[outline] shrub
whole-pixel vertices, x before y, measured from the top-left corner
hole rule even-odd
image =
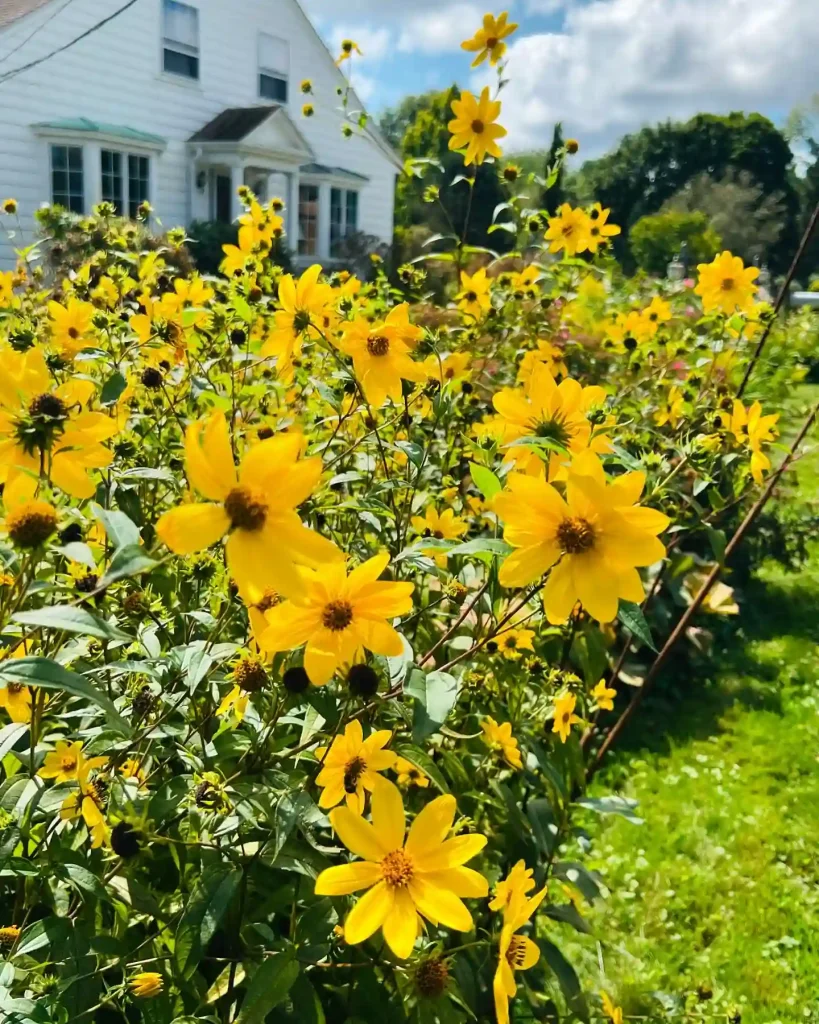
[[[637,265],[647,272],[661,276],[665,274],[668,263],[679,253],[684,243],[687,247],[691,264],[709,261],[721,247],[721,239],[709,224],[708,217],[702,212],[682,212],[670,211],[641,217],[632,227],[629,234],[629,244]]]

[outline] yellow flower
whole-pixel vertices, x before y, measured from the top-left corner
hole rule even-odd
[[[455,352],[440,357],[434,354],[427,357],[422,366],[428,380],[437,381],[442,387],[459,385],[470,377],[469,365],[471,360],[469,354]]]
[[[354,40],[348,39],[344,39],[341,43],[341,51],[340,55],[336,61],[336,65],[339,66],[346,60],[351,59],[353,52],[363,56],[362,52],[358,45]]]
[[[623,1012],[621,1008],[615,1005],[613,1001],[605,991],[601,991],[601,995],[602,1007],[604,1012],[613,1024],[623,1024]]]
[[[21,355],[9,349],[0,352],[0,482],[5,482],[4,499],[7,505],[20,499],[34,497],[41,466],[41,452],[50,468],[51,483],[76,498],[91,498],[97,489],[89,474],[90,470],[108,467],[114,455],[100,444],[117,433],[117,423],[103,412],[75,411],[90,401],[96,387],[91,380],[75,378],[55,388],[41,348],[33,348]]]
[[[393,765],[393,769],[398,775],[397,781],[399,786],[409,786],[413,785],[423,789],[429,787],[429,779],[424,773],[411,762],[402,757],[397,756]]]
[[[393,752],[383,749],[390,741],[393,733],[389,730],[379,730],[372,733],[365,741],[361,724],[357,719],[346,726],[344,734],[335,738],[329,749],[322,747],[316,749],[317,759],[325,761],[316,779],[317,785],[322,788],[318,806],[326,809],[334,807],[345,799],[347,808],[360,815],[364,814],[365,800],[365,791],[372,793],[379,781],[384,781],[378,773],[395,766],[396,756]]]
[[[313,104],[309,103],[305,103],[302,107],[302,116],[306,118],[310,118],[314,115],[315,111]]]
[[[452,135],[449,141],[449,150],[466,150],[464,157],[465,164],[481,164],[488,155],[497,158],[503,154],[496,141],[507,134],[506,129],[496,123],[501,111],[501,102],[491,100],[489,87],[484,87],[479,100],[469,91],[463,91],[460,99],[454,100],[451,105],[455,118],[448,123],[448,128]]]
[[[535,634],[533,630],[509,628],[499,633],[496,638],[498,645],[504,657],[510,660],[519,660],[521,650],[533,651],[532,640]]]
[[[84,757],[82,741],[69,742],[61,740],[57,742],[56,749],[47,753],[43,765],[38,772],[39,776],[46,779],[53,778],[57,784],[76,780],[81,777],[86,777],[91,770],[107,764],[107,758],[103,756],[97,756],[90,758]]]
[[[49,301],[48,306],[49,316],[52,322],[52,339],[55,346],[63,356],[71,358],[95,338],[92,331],[92,319],[98,310],[91,304],[71,297],[65,306],[55,301]]]
[[[359,652],[365,649],[386,656],[399,656],[404,650],[401,638],[388,620],[407,613],[412,607],[413,584],[408,582],[379,582],[378,578],[389,563],[389,554],[385,552],[373,557],[347,574],[343,563],[328,564],[307,578],[304,594],[276,606],[266,613],[268,627],[258,640],[262,649],[272,653],[294,649],[306,643],[304,667],[312,683],[316,685],[326,684],[341,665],[354,663]]]
[[[582,722],[580,718],[574,713],[576,705],[576,695],[566,692],[556,697],[554,703],[554,714],[552,731],[560,736],[561,742],[565,743],[570,735],[572,725]]]
[[[136,780],[140,789],[145,788],[147,776],[141,758],[127,758],[120,766],[119,770],[124,779],[132,779]]]
[[[431,505],[426,508],[424,517],[416,515],[412,517],[411,522],[415,530],[424,536],[430,536],[436,539],[454,540],[462,536],[469,528],[469,524],[464,520],[456,516],[451,508],[445,509],[441,514]],[[422,549],[423,553],[433,558],[439,567],[445,568],[447,564],[447,552],[434,549]]]
[[[338,346],[353,359],[354,372],[370,405],[380,407],[389,398],[398,403],[402,401],[402,379],[420,383],[427,379],[422,366],[410,359],[410,349],[422,332],[409,324],[406,304],[390,310],[384,321],[372,323],[360,316],[342,325],[343,337]]]
[[[684,416],[684,401],[683,394],[677,386],[674,386],[669,389],[665,403],[654,415],[655,422],[659,427],[668,424],[674,429]]]
[[[762,415],[761,404],[757,401],[746,409],[740,400],[735,400],[729,427],[738,443],[747,445],[751,453],[750,465],[752,477],[756,483],[761,483],[765,472],[770,469],[771,463],[769,457],[761,451],[762,444],[774,440],[778,433],[775,428],[780,414]]]
[[[31,716],[32,693],[29,687],[16,683],[7,683],[5,687],[0,688],[0,706],[8,712],[12,722],[25,723],[30,722]]]
[[[515,863],[506,878],[497,883],[493,898],[489,904],[489,909],[493,911],[505,911],[515,897],[519,894],[525,895],[535,887],[533,876],[533,869],[527,868],[522,859]]]
[[[743,261],[726,250],[714,258],[710,264],[698,264],[699,279],[694,291],[702,297],[704,313],[718,311],[730,316],[737,310],[748,313],[754,308],[754,296],[759,287],[753,283],[760,271],[755,267],[745,268]]]
[[[464,865],[485,847],[486,837],[477,833],[446,838],[453,825],[457,801],[450,795],[440,796],[426,805],[413,821],[405,838],[405,813],[399,789],[384,780],[375,789],[372,800],[372,825],[346,807],[335,808],[329,816],[333,828],[345,846],[364,860],[326,869],[318,876],[315,889],[316,895],[341,896],[364,889],[369,890],[355,905],[344,923],[345,940],[351,944],[363,942],[381,928],[387,945],[398,958],[406,959],[411,953],[422,927],[419,913],[433,924],[459,931],[471,931],[474,922],[462,898],[484,898],[489,891],[485,877]]]
[[[556,215],[548,218],[548,227],[544,237],[550,244],[549,248],[551,252],[558,252],[563,249],[568,257],[584,251],[590,247],[589,231],[590,227],[590,218],[582,208],[572,208],[569,203],[564,203],[559,208]]]
[[[320,336],[316,328],[321,322],[326,308],[332,297],[330,286],[318,280],[322,268],[318,263],[306,269],[297,282],[290,273],[281,278],[278,289],[279,310],[274,314],[274,325],[260,351],[265,357],[275,356],[277,360],[276,367],[279,376],[286,382],[292,378],[292,360],[300,354],[304,337],[316,339]]]
[[[595,701],[598,709],[603,710],[613,710],[613,700],[616,695],[616,689],[607,686],[605,679],[601,679],[591,691],[591,696]]]
[[[491,307],[490,291],[491,283],[485,268],[481,268],[471,276],[464,271],[461,271],[461,290],[456,297],[459,310],[466,315],[470,316],[479,321]]]
[[[597,253],[599,247],[606,244],[609,239],[621,233],[621,228],[617,225],[606,223],[610,214],[610,209],[603,209],[599,202],[593,205],[588,216],[587,233],[587,247],[593,253]]]
[[[128,985],[135,997],[140,998],[151,998],[160,994],[163,989],[163,977],[159,973],[153,972],[141,972],[129,979]]]
[[[282,217],[272,210],[272,202],[263,207],[258,201],[254,199],[246,212],[239,217],[239,224],[249,226],[253,228],[257,236],[270,246],[275,238],[279,238],[283,234],[284,224]]]
[[[251,268],[258,269],[259,258],[269,247],[266,241],[252,225],[244,225],[239,228],[238,235],[238,245],[225,244],[221,247],[225,255],[219,269],[226,277],[233,277]]]
[[[495,66],[502,58],[506,51],[506,43],[502,42],[518,28],[517,23],[507,23],[508,13],[504,10],[497,19],[490,12],[484,15],[482,27],[477,31],[474,37],[461,43],[461,48],[467,51],[478,53],[470,66],[474,68],[478,66],[488,57],[491,65]]]
[[[521,383],[526,383],[531,379],[536,363],[545,363],[550,372],[554,377],[561,376],[568,376],[568,368],[565,362],[565,355],[564,350],[544,339],[538,339],[537,349],[528,351],[524,355],[519,367],[517,377]]]
[[[227,423],[222,412],[214,412],[208,419],[189,425],[185,441],[185,468],[191,486],[211,501],[181,505],[163,514],[155,526],[158,537],[176,554],[189,554],[208,548],[229,533],[226,548],[228,568],[247,604],[259,600],[268,588],[287,595],[301,591],[304,585],[296,565],[315,566],[342,557],[336,546],[303,525],[294,509],[314,491],[323,468],[320,458],[300,458],[304,439],[297,433],[281,434],[257,443],[247,451],[237,471],[234,465]]]
[[[565,500],[553,486],[538,478],[512,473],[507,479],[507,488],[494,498],[494,509],[506,525],[503,538],[516,549],[505,559],[498,576],[502,586],[524,587],[552,569],[542,594],[547,619],[554,624],[565,622],[579,599],[590,616],[604,623],[615,619],[620,598],[640,603],[645,595],[637,567],[650,565],[664,558],[665,548],[656,536],[668,526],[670,519],[658,511],[637,505],[645,483],[645,473],[629,472],[608,483],[599,459],[588,451],[574,459],[569,471]]]
[[[110,831],[100,806],[101,800],[96,786],[87,779],[87,772],[81,773],[77,777],[80,787],[79,791],[71,794],[64,800],[60,810],[60,816],[62,820],[72,821],[81,817],[86,825],[91,838],[91,847],[95,849],[110,841]],[[92,767],[88,762],[85,767]]]
[[[540,951],[536,943],[517,931],[533,916],[546,894],[546,887],[527,900],[523,892],[517,892],[511,902],[504,911],[504,921],[499,941],[499,959],[493,982],[493,991],[496,1014],[498,1024],[509,1024],[509,1000],[515,997],[517,989],[515,971],[530,969],[539,961]]]
[[[522,769],[522,761],[517,739],[512,736],[512,726],[508,721],[498,725],[494,718],[488,716],[480,722],[484,735],[482,739],[491,750],[499,751],[510,766],[516,769]]]
[[[643,317],[652,324],[659,325],[666,323],[671,320],[672,316],[671,306],[667,301],[656,295],[647,307],[642,312]]]

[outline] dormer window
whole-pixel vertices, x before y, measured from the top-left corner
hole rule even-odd
[[[286,103],[288,98],[289,60],[289,43],[285,40],[266,33],[260,33],[258,45],[258,91],[261,98],[280,103]]]
[[[199,29],[197,8],[174,0],[163,0],[163,68],[165,72],[193,79],[199,79]]]

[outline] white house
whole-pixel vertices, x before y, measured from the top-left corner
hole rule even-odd
[[[286,201],[288,241],[301,262],[331,262],[344,235],[359,230],[386,242],[392,239],[395,180],[402,163],[372,124],[345,138],[338,91],[346,80],[296,0],[0,0],[0,198],[17,198],[25,244],[34,239],[34,211],[46,201],[86,214],[103,199],[130,215],[147,199],[165,228],[198,220],[232,221],[239,213],[235,189],[244,182],[263,198],[279,195]],[[14,245],[0,240],[0,265],[11,264]],[[299,83],[310,79],[315,96],[303,96]],[[301,113],[305,100],[313,104],[316,114],[308,118]],[[349,108],[362,109],[352,93]]]

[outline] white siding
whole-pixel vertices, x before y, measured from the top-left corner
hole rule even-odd
[[[162,73],[162,0],[141,0],[114,20],[65,52],[6,81],[0,77],[0,199],[13,195],[19,202],[26,242],[33,240],[33,212],[50,198],[48,144],[31,131],[32,123],[82,117],[152,133],[168,140],[163,154],[152,157],[154,190],[151,201],[164,227],[185,223],[189,215],[187,138],[225,108],[265,104],[258,96],[257,70],[258,32],[267,32],[290,41],[289,114],[308,140],[319,163],[346,168],[370,178],[361,190],[359,229],[388,242],[392,237],[395,166],[372,140],[356,136],[345,140],[336,88],[343,79],[294,0],[184,0],[199,9],[200,77],[197,82]],[[76,0],[61,11],[61,0],[55,1],[0,31],[0,75],[44,55],[91,27],[123,4],[123,0]],[[304,119],[299,83],[305,77],[314,81],[316,116]],[[90,177],[99,178],[99,167],[86,165],[86,204],[89,208]],[[12,260],[10,246],[1,243],[0,264]],[[7,57],[41,23],[33,38]]]

